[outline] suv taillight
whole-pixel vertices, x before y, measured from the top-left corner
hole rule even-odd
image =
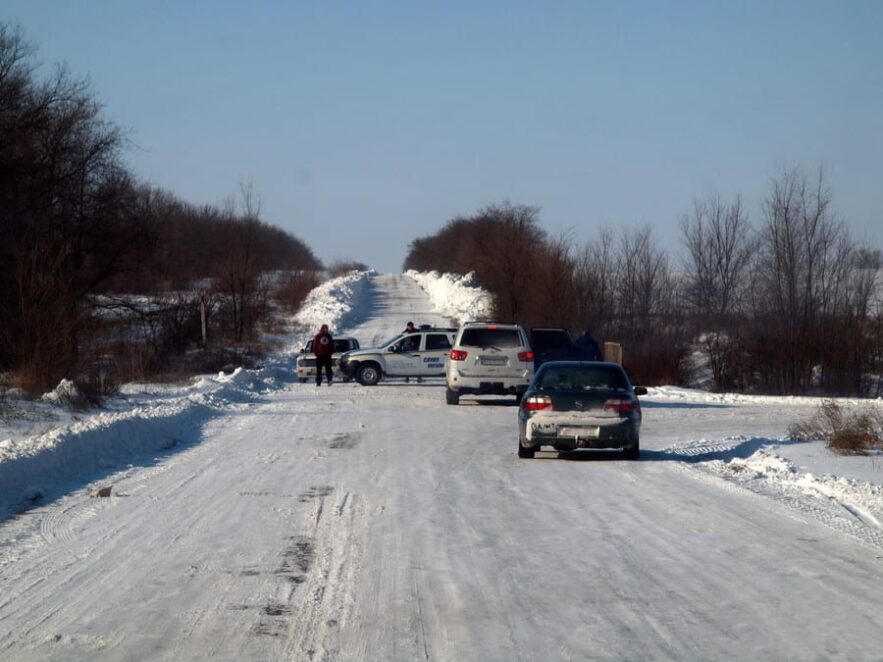
[[[526,362],[533,361],[535,357],[534,352],[530,351],[526,351],[518,353],[518,360]]]
[[[463,361],[467,358],[468,352],[461,350],[451,350],[450,355],[450,359],[454,361]]]
[[[522,406],[525,411],[553,410],[554,409],[552,401],[549,396],[530,396],[523,399]]]
[[[604,402],[603,409],[606,410],[613,411],[620,414],[630,413],[634,410],[634,406],[631,400],[612,399]]]

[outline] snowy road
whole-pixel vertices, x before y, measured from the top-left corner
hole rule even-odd
[[[0,525],[0,659],[52,659],[537,660],[564,659],[880,659],[883,654],[883,535],[878,522],[865,521],[855,534],[832,525],[821,508],[753,492],[684,460],[783,435],[782,414],[758,403],[647,402],[643,436],[644,462],[624,463],[615,453],[518,460],[515,454],[515,408],[498,400],[446,407],[441,382],[420,385],[389,382],[370,389],[346,383],[323,388],[295,383],[253,401],[230,405],[229,413],[206,424],[199,442],[148,467],[119,475],[111,499],[90,498],[84,489]],[[440,323],[420,290],[408,278],[384,276],[373,279],[372,304],[352,332],[364,342],[396,333],[407,322]]]

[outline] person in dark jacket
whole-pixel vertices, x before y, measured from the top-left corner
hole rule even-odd
[[[313,339],[311,347],[312,352],[316,357],[316,383],[319,387],[322,382],[322,371],[324,366],[328,385],[330,386],[332,382],[332,355],[334,351],[334,345],[333,338],[328,329],[327,324],[322,324],[318,334]]]
[[[587,360],[596,361],[603,361],[603,354],[600,345],[593,337],[589,329],[573,343],[585,354]]]
[[[416,332],[417,329],[412,321],[408,321],[404,330],[403,333],[409,333]],[[417,351],[419,348],[419,338],[416,338],[416,346],[412,346],[402,351]],[[422,384],[422,378],[417,376],[417,382]],[[409,383],[410,382],[410,378],[406,377],[404,382]]]

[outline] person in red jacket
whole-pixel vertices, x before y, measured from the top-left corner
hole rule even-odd
[[[332,382],[332,355],[334,351],[333,337],[328,330],[327,324],[322,324],[319,333],[313,338],[311,350],[316,357],[316,383],[319,387],[322,382],[322,371],[324,366],[328,385],[330,386]]]

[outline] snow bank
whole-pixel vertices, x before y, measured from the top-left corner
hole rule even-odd
[[[74,382],[68,379],[62,379],[56,388],[42,395],[40,399],[42,402],[64,406],[69,406],[78,402],[82,399],[82,395]]]
[[[52,428],[34,433],[25,432],[21,421],[0,427],[0,519],[27,506],[59,495],[134,463],[152,463],[155,454],[199,441],[203,424],[232,408],[245,405],[296,379],[289,357],[282,356],[258,370],[237,369],[233,373],[201,376],[190,386],[124,385],[121,391],[125,397],[109,400],[104,409],[73,414],[66,409],[81,397],[72,381],[65,381],[41,398],[39,406],[49,411],[34,412],[36,417],[52,421]],[[348,326],[349,320],[365,314],[362,308],[370,298],[366,295],[372,270],[352,273],[324,282],[310,293],[294,321],[304,329],[300,343],[324,322],[335,330]]]
[[[728,461],[718,460],[702,463],[701,468],[756,493],[772,498],[801,513],[874,546],[883,548],[883,486],[866,481],[829,474],[818,474],[802,472],[790,461],[764,448],[745,458],[734,458]]]
[[[823,443],[734,435],[721,438],[700,439],[676,444],[667,448],[647,451],[648,457],[678,461],[695,476],[724,481],[772,500],[797,513],[801,519],[811,519],[842,532],[877,548],[883,548],[883,491],[875,458],[862,458],[866,465],[863,472],[853,463],[861,458],[839,456],[826,449]],[[780,408],[774,404],[769,413],[775,414]],[[844,475],[844,473],[863,475],[868,479]],[[808,470],[807,459],[810,465],[819,470]]]
[[[752,395],[736,393],[714,393],[703,390],[669,386],[649,387],[647,398],[651,401],[716,404],[751,404],[768,405],[805,406],[818,405],[831,398],[808,396],[778,396]],[[834,398],[838,403],[846,405],[865,405],[876,402],[883,403],[883,399],[873,400],[857,398]]]
[[[350,273],[327,281],[312,290],[294,319],[296,324],[305,328],[310,335],[314,334],[322,324],[327,324],[333,334],[340,329],[350,325],[351,321],[363,314],[362,307],[368,299],[365,295],[369,286],[369,277],[377,272],[370,270]]]
[[[474,272],[464,275],[446,273],[442,274],[435,271],[427,272],[418,272],[414,270],[409,270],[405,274],[415,279],[428,295],[434,307],[442,313],[458,322],[478,319],[489,318],[492,314],[493,308],[492,297],[487,291],[480,287],[474,285]]]
[[[279,361],[257,370],[238,369],[229,375],[203,376],[192,385],[159,395],[145,394],[111,402],[107,409],[80,415],[80,420],[75,420],[44,433],[18,439],[8,438],[0,441],[0,520],[32,504],[52,498],[135,463],[150,464],[156,460],[155,455],[199,441],[204,423],[233,407],[259,399],[262,394],[278,389],[295,379],[289,362]],[[47,401],[55,397],[61,402],[70,390],[63,384],[48,395]]]

